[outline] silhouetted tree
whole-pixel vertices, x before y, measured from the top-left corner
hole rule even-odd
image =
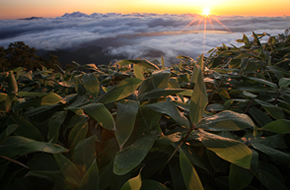
[[[7,49],[4,49],[4,48],[0,46],[0,68],[4,70],[9,67],[23,67],[30,70],[41,69],[44,65],[44,67],[49,68],[56,70],[55,64],[61,66],[61,65],[58,60],[58,57],[54,55],[49,55],[49,59],[48,60],[39,56],[36,55],[36,49],[32,47],[32,48],[27,45],[23,42],[22,41],[18,41],[10,44]]]

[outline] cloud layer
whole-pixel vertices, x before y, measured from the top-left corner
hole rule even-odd
[[[212,26],[208,20],[206,27],[208,32],[204,35],[204,22],[202,21],[198,27],[199,19],[199,15],[190,14],[176,15],[166,14],[162,15],[156,14],[126,14],[128,15],[114,13],[104,14],[95,13],[91,15],[88,15],[78,12],[67,14],[61,17],[51,18],[44,18],[29,20],[0,20],[0,46],[8,46],[11,42],[18,41],[23,41],[30,46],[40,49],[51,50],[76,48],[93,45],[100,46],[105,48],[105,52],[111,55],[122,55],[128,58],[158,58],[162,54],[166,59],[169,64],[177,61],[173,58],[180,54],[195,57],[208,50],[214,47],[219,46],[223,43],[227,45],[233,44],[239,45],[235,40],[242,37],[243,33],[251,37],[251,31],[258,33],[266,32],[272,35],[276,35],[283,32],[285,29],[290,27],[290,17],[263,17],[217,16],[211,17]],[[195,19],[197,20],[190,26],[184,28]]]

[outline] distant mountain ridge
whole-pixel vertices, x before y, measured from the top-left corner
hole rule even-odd
[[[29,18],[21,18],[17,20],[31,20],[42,19],[44,17],[35,17],[33,16]]]

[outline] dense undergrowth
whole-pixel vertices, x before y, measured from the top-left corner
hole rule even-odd
[[[290,189],[290,155],[289,151],[290,141],[290,92],[289,87],[290,39],[287,29],[284,34],[269,37],[268,42],[261,42],[261,38],[269,34],[253,34],[253,40],[249,40],[245,35],[238,41],[244,44],[240,47],[229,47],[225,45],[213,49],[209,57],[200,56],[197,61],[185,56],[178,56],[180,63],[166,68],[162,57],[161,62],[154,60],[123,60],[114,65],[99,65],[90,64],[82,66],[74,62],[74,67],[56,73],[44,67],[33,72],[21,67],[1,71],[0,78],[1,89],[0,94],[0,173],[1,189],[56,189],[100,190],[107,189],[161,189],[190,190],[199,189]]]

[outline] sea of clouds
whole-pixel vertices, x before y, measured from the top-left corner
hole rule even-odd
[[[176,55],[185,55],[195,57],[215,47],[220,46],[223,44],[242,46],[234,40],[241,38],[245,34],[250,38],[253,30],[256,34],[266,32],[272,35],[276,35],[284,32],[284,30],[290,27],[290,16],[279,17],[225,16],[211,16],[212,25],[207,21],[206,27],[207,33],[203,34],[204,28],[203,20],[197,28],[200,15],[194,14],[185,14],[181,15],[171,14],[142,14],[138,13],[128,14],[120,14],[114,13],[102,14],[96,13],[89,15],[80,12],[76,12],[69,14],[67,13],[61,17],[49,18],[43,18],[28,20],[0,20],[0,46],[6,47],[12,42],[19,41],[23,41],[28,45],[35,48],[47,50],[76,49],[80,47],[93,46],[100,46],[104,48],[104,53],[111,55],[120,55],[129,59],[142,58],[150,59],[155,58],[159,58],[162,54],[169,63],[174,63]],[[197,19],[191,26],[185,27],[195,19]],[[216,21],[214,18],[220,21],[223,25]]]

